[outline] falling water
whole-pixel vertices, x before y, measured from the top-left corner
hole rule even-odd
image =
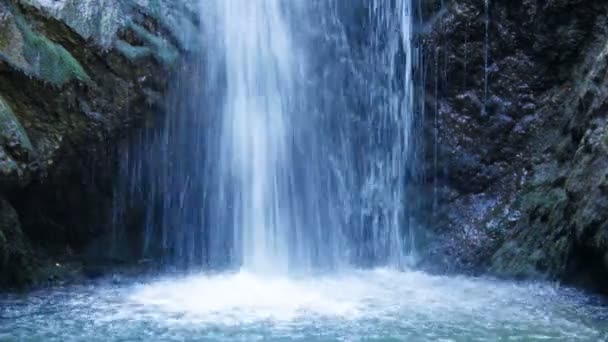
[[[406,210],[413,208],[416,198],[407,192],[408,181],[413,181],[418,175],[415,148],[422,146],[415,135],[413,72],[417,54],[412,44],[413,34],[413,10],[411,2],[406,0],[393,2],[374,0],[371,5],[370,18],[373,28],[369,44],[369,54],[367,64],[370,69],[372,81],[363,86],[369,89],[370,98],[367,118],[373,138],[368,141],[367,149],[369,156],[365,162],[369,168],[364,174],[365,178],[363,189],[365,196],[363,215],[371,217],[370,223],[362,223],[360,228],[369,229],[375,234],[372,255],[377,257],[385,253],[389,264],[403,266],[413,261],[415,240],[415,222]]]
[[[144,131],[125,150],[127,157],[122,163],[116,217],[118,237],[124,239],[125,221],[145,227],[141,255],[164,260],[168,264],[182,267],[241,268],[261,273],[333,269],[354,266],[392,265],[403,268],[413,261],[416,224],[409,214],[417,200],[408,190],[408,184],[418,176],[415,150],[420,144],[413,111],[413,71],[416,61],[412,41],[412,6],[410,1],[355,1],[345,4],[339,1],[288,2],[276,0],[201,1],[202,42],[203,50],[181,74],[167,102],[168,113],[164,124]],[[371,30],[354,30],[366,22]],[[132,211],[141,214],[133,219]]]
[[[214,179],[219,185],[220,193],[230,207],[220,209],[231,216],[232,228],[220,220],[212,223],[234,231],[234,248],[245,268],[260,271],[278,270],[287,271],[290,229],[299,227],[297,206],[290,202],[298,196],[293,185],[296,181],[292,152],[298,116],[305,115],[295,104],[298,90],[301,86],[298,82],[298,61],[295,46],[279,0],[257,1],[233,1],[216,1],[203,8],[203,12],[214,15],[205,22],[219,31],[214,34],[213,53],[208,54],[211,69],[207,72],[223,72],[226,79],[225,99],[221,113],[220,141],[219,151],[211,151],[218,156],[219,179]]]
[[[490,17],[490,13],[489,0],[484,0],[484,6],[485,16],[484,20],[485,26],[484,49],[484,95],[483,110],[482,115],[487,115],[487,110],[489,91],[489,54],[490,48],[489,43]]]

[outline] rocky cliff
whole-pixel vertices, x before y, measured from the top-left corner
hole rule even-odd
[[[428,162],[436,178],[428,178],[438,189],[438,203],[434,211],[435,242],[429,248],[430,258],[448,269],[476,272],[490,271],[494,274],[510,277],[558,279],[608,291],[608,250],[607,133],[608,7],[604,2],[579,0],[539,1],[520,0],[508,1],[457,0],[442,5],[432,1],[427,2],[422,37],[428,73],[426,80],[427,107],[431,113],[427,128],[428,143],[435,147],[437,163]]]
[[[186,1],[137,0],[129,1],[99,0],[0,0],[0,285],[11,286],[46,280],[72,260],[83,260],[91,243],[107,234],[110,218],[112,186],[111,177],[115,159],[115,146],[128,128],[139,125],[159,111],[171,75],[195,43],[187,40],[193,36],[188,30],[196,30],[197,18],[192,5]]]

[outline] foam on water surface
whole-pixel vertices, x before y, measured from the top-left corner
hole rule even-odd
[[[81,286],[36,293],[24,297],[12,296],[0,298],[0,340],[41,339],[48,341],[175,341],[192,340],[215,341],[283,341],[287,340],[316,341],[402,340],[413,341],[500,341],[605,341],[608,337],[608,310],[577,291],[545,283],[517,283],[478,278],[435,276],[419,272],[401,272],[388,269],[367,270],[355,270],[336,274],[299,277],[264,276],[243,272],[163,278],[134,284]]]

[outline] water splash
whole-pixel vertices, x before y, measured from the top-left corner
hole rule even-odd
[[[608,311],[601,303],[575,291],[547,284],[512,283],[476,278],[432,276],[419,272],[399,272],[387,269],[346,272],[312,277],[270,277],[244,272],[162,279],[142,284],[68,286],[43,290],[30,295],[0,295],[0,340],[77,341],[134,341],[143,339],[169,341],[199,340],[214,341],[341,341],[347,340],[432,341],[442,340],[493,341],[504,339],[532,341],[604,341],[608,336]]]

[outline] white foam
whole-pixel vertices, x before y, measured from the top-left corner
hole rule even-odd
[[[280,321],[292,321],[304,316],[318,316],[351,317],[358,315],[362,306],[361,300],[366,292],[356,286],[345,287],[347,282],[335,277],[326,277],[299,279],[292,279],[287,277],[261,276],[246,272],[239,273],[208,276],[195,276],[173,281],[163,281],[140,287],[130,296],[130,300],[136,303],[154,307],[161,312],[174,313],[182,313],[196,320],[214,323],[234,324],[265,320]]]
[[[473,340],[477,341],[522,340],[598,341],[607,339],[608,324],[606,308],[590,303],[579,293],[550,284],[514,283],[478,278],[434,276],[418,272],[401,272],[385,269],[308,277],[272,277],[243,272],[229,274],[193,276],[152,281],[147,284],[116,286],[81,286],[55,290],[33,298],[29,296],[8,303],[4,316],[15,317],[4,321],[0,328],[0,336],[42,340],[68,340],[77,335],[77,340],[118,341],[147,339],[169,341],[197,340],[216,341],[272,341],[303,340],[320,341],[381,339],[402,341]]]
[[[171,314],[178,314],[180,322],[212,324],[237,325],[265,322],[281,325],[307,321],[328,320],[346,322],[365,320],[393,320],[399,318],[406,325],[427,322],[453,324],[461,320],[469,324],[481,324],[491,316],[491,321],[516,326],[535,321],[544,326],[541,319],[552,324],[559,321],[564,327],[574,323],[563,319],[564,309],[550,303],[555,296],[555,288],[549,285],[519,284],[471,278],[434,276],[419,272],[401,272],[385,269],[369,271],[354,271],[341,274],[298,278],[259,275],[246,272],[216,275],[202,275],[162,281],[136,287],[130,294],[128,300],[145,308],[164,320]]]

